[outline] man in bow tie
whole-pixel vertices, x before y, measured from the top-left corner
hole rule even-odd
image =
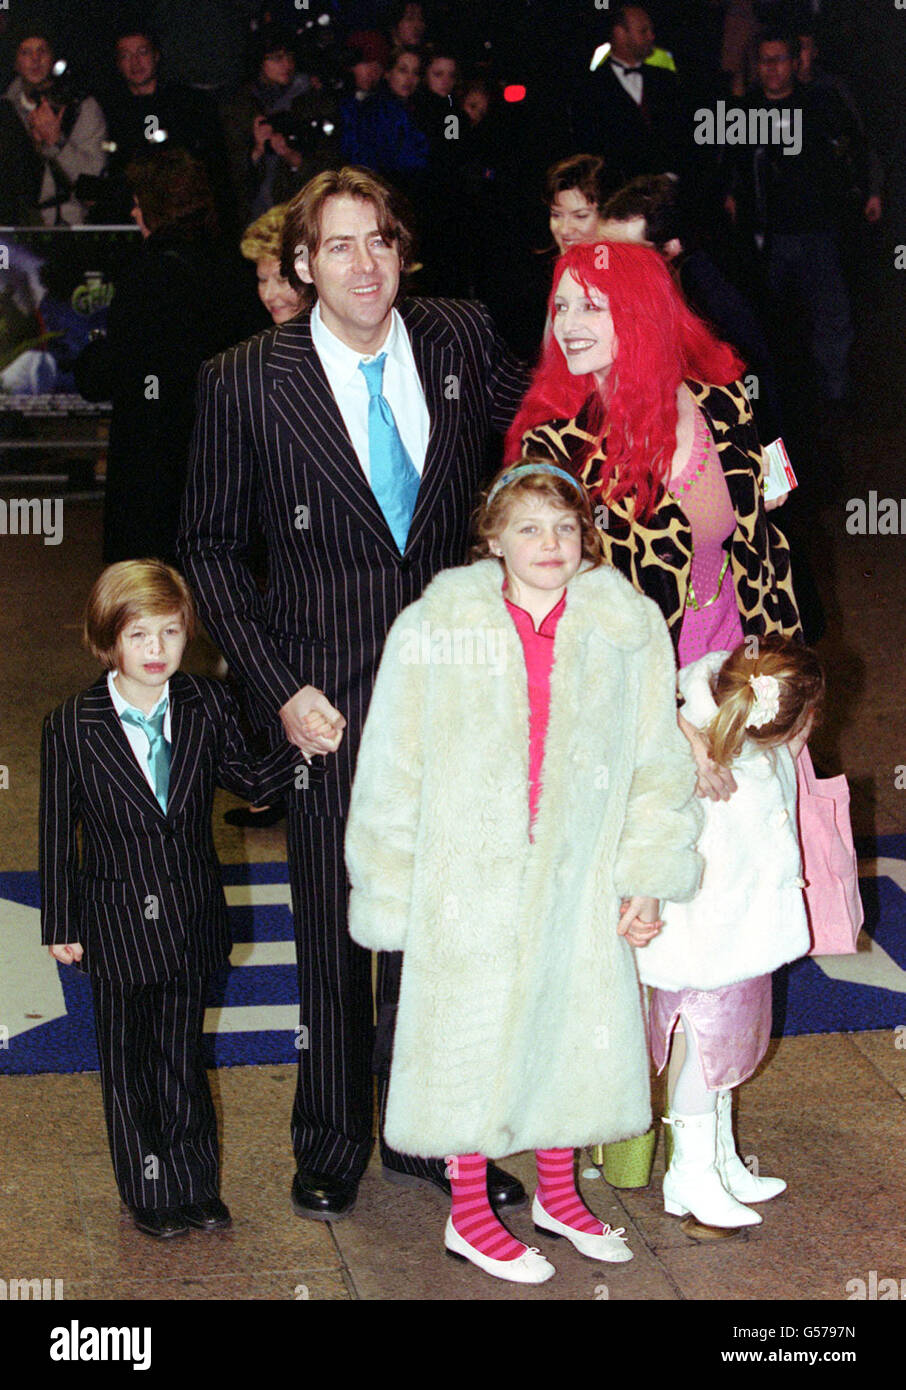
[[[572,106],[572,135],[574,148],[606,158],[608,166],[627,180],[640,174],[679,172],[684,156],[677,139],[681,126],[677,80],[673,72],[647,63],[656,46],[654,28],[648,12],[641,5],[619,5],[611,14],[609,51],[605,45],[605,57],[579,79],[576,99]]]
[[[293,200],[286,216],[281,270],[296,290],[315,294],[314,306],[204,365],[200,378],[198,418],[183,514],[181,552],[207,627],[280,736],[285,733],[311,763],[308,785],[296,791],[288,812],[288,857],[292,887],[301,1007],[298,1081],[291,1127],[296,1163],[291,1200],[298,1215],[326,1221],[350,1214],[372,1144],[372,958],[349,938],[343,841],[356,753],[387,631],[395,618],[440,569],[465,562],[470,512],[487,471],[491,431],[505,432],[527,387],[527,374],[506,350],[481,304],[400,297],[400,282],[412,255],[412,235],[396,193],[364,169],[346,168],[317,175]],[[400,957],[380,956],[376,1057],[383,1109]],[[419,1159],[392,1152],[381,1142],[384,1176],[401,1183],[424,1181],[449,1192],[443,1159]],[[247,558],[259,523],[268,549],[268,587],[260,593]],[[517,1181],[491,1168],[488,1189],[499,1205],[520,1204],[525,1195]]]

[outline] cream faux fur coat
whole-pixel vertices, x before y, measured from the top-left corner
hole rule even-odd
[[[346,838],[351,934],[365,948],[405,951],[386,1119],[386,1141],[401,1151],[428,1156],[480,1152],[493,1157],[537,1147],[568,1147],[616,1140],[646,1131],[650,1122],[649,1073],[639,984],[632,949],[616,933],[620,897],[641,894],[682,901],[698,887],[702,863],[693,848],[701,824],[691,753],[676,721],[674,654],[659,608],[610,567],[581,573],[572,580],[556,632],[542,788],[532,843],[529,834],[527,678],[521,642],[504,603],[500,563],[487,560],[440,573],[417,602],[402,612],[389,633],[358,757]]]

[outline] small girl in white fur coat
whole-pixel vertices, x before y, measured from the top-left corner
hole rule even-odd
[[[705,826],[697,847],[706,862],[701,887],[691,902],[663,904],[664,931],[638,956],[640,977],[652,988],[649,1041],[659,1071],[666,1065],[674,1025],[681,1016],[687,1051],[671,1102],[674,1154],[664,1180],[665,1210],[679,1216],[691,1211],[700,1222],[719,1227],[737,1227],[762,1221],[745,1203],[765,1201],[786,1189],[785,1181],[752,1174],[737,1157],[732,1131],[732,1089],[752,1075],[765,1054],[771,1031],[771,971],[809,951],[797,822],[795,760],[808,738],[824,693],[824,678],[818,659],[807,649],[780,637],[749,638],[732,652],[712,652],[680,671],[684,717],[708,734],[712,759],[732,770],[738,788],[727,801],[705,802]]]

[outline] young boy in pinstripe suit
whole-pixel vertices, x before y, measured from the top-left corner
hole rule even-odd
[[[92,981],[103,1100],[116,1182],[140,1232],[160,1238],[227,1227],[232,1218],[219,1196],[219,1159],[216,1120],[201,1049],[208,977],[225,963],[231,950],[227,914],[210,822],[215,784],[257,802],[313,775],[288,741],[257,762],[247,752],[232,699],[221,682],[182,673],[178,668],[196,622],[192,595],[179,573],[156,560],[115,563],[104,570],[88,598],[84,642],[107,670],[96,683],[48,714],[43,728],[40,855],[42,939],[57,960],[87,972]]]

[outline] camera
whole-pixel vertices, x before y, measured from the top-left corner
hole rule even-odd
[[[47,102],[56,114],[63,113],[62,133],[68,137],[77,119],[82,100],[85,94],[74,82],[65,67],[60,73],[55,73],[44,82],[36,86],[31,85],[23,86],[20,98],[21,106],[29,113],[35,111],[43,100]]]
[[[302,125],[289,112],[281,111],[273,114],[267,118],[272,131],[283,138],[292,150],[300,150],[304,148],[305,138]]]

